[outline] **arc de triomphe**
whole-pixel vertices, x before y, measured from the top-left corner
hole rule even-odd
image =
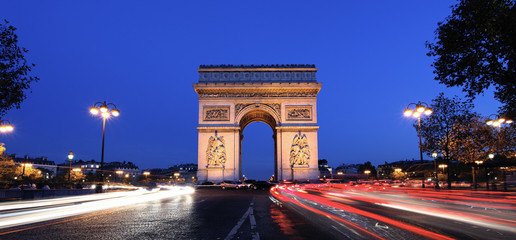
[[[246,126],[253,122],[264,122],[272,128],[275,148],[275,175],[278,180],[313,180],[318,178],[318,153],[317,96],[323,83],[317,83],[316,76],[317,68],[313,65],[237,66],[227,65],[207,66],[201,65],[198,70],[199,78],[198,83],[193,84],[199,101],[198,150],[198,181],[203,182],[207,181],[218,182],[225,180],[238,180],[242,178],[242,134]]]

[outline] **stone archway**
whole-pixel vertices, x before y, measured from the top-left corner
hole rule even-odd
[[[277,151],[277,139],[276,128],[279,123],[279,116],[274,117],[274,113],[269,112],[266,110],[269,106],[262,104],[255,104],[248,107],[248,111],[244,111],[238,116],[236,121],[239,123],[240,130],[239,147],[239,166],[242,166],[242,142],[244,137],[243,133],[246,127],[250,124],[254,122],[262,122],[268,125],[272,129],[273,133],[272,137],[274,141],[274,176],[278,176]],[[239,176],[242,176],[242,168],[240,168]]]
[[[241,144],[245,127],[253,122],[263,122],[270,126],[273,131],[275,160],[275,175],[278,180],[298,180],[317,179],[318,175],[317,114],[317,96],[322,84],[316,81],[315,76],[317,70],[314,66],[298,65],[276,66],[202,66],[198,69],[199,75],[199,82],[194,84],[194,88],[199,97],[198,156],[198,181],[208,181],[219,182],[225,180],[237,180],[242,178],[242,157]]]

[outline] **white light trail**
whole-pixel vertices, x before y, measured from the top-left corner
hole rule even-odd
[[[125,192],[126,196],[115,198],[110,198],[91,201],[72,205],[56,207],[52,208],[52,207],[41,209],[18,212],[14,213],[0,214],[0,229],[45,221],[85,214],[98,211],[127,206],[153,201],[161,200],[181,195],[190,194],[194,192],[194,189],[190,187],[185,187],[183,188],[173,188],[169,190],[154,192],[150,193],[144,190],[139,190],[131,192]],[[75,200],[81,202],[85,199],[79,198]]]

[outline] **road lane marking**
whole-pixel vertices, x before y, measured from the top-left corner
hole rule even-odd
[[[254,211],[253,209],[255,198],[254,196],[253,198],[248,209],[244,214],[226,237],[224,240],[229,240],[233,238],[247,218],[249,217],[251,226],[251,232],[252,240],[260,240],[259,233],[255,231],[256,227],[256,220],[254,216]]]
[[[252,212],[252,207],[249,207],[248,209],[237,223],[232,229],[225,239],[223,240],[228,240],[232,239],[235,234],[236,234],[238,230],[241,226],[243,223],[247,218],[250,212],[251,210]]]

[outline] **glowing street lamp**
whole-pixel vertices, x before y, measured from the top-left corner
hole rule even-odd
[[[493,127],[497,127],[500,132],[502,125],[508,125],[513,123],[513,121],[514,120],[503,117],[498,116],[500,115],[498,115],[494,114],[490,115],[486,121],[486,124]]]
[[[437,169],[437,164],[436,160],[438,156],[438,153],[434,151],[435,152],[431,152],[433,153],[431,154],[434,159],[434,170],[435,184],[436,182],[435,187],[436,189],[440,188],[439,183]]]
[[[486,181],[486,190],[489,190],[489,176],[488,169],[487,165],[484,165]],[[489,159],[492,160],[494,159],[495,155],[494,153],[489,153],[488,156]],[[493,181],[493,189],[494,191],[495,184]]]
[[[372,172],[369,170],[364,170],[364,174],[368,175],[367,176],[367,179],[369,179],[369,174]]]
[[[513,123],[513,120],[505,117],[500,117],[499,115],[493,114],[491,115],[490,115],[486,121],[486,124],[493,127],[497,127],[498,129],[499,136],[498,143],[498,151],[502,151],[502,142],[501,144],[502,138],[501,129],[503,125],[508,125]],[[503,181],[504,191],[507,191],[507,184],[506,177],[505,168],[501,168],[503,169]],[[489,156],[490,160],[494,158],[494,154],[491,153]]]
[[[8,121],[6,120],[1,120],[0,118],[0,133],[5,133],[12,132],[14,129],[13,125]]]
[[[150,174],[150,172],[146,171],[144,171],[143,174],[145,177],[146,179]]]
[[[111,115],[117,117],[120,115],[120,111],[117,108],[115,104],[104,101],[105,102],[99,102],[95,103],[93,107],[90,108],[90,113],[93,115],[99,115],[99,112],[103,120],[103,130],[102,143],[101,164],[100,168],[102,180],[102,183],[104,180],[104,173],[103,169],[104,161],[104,154],[105,132],[106,119],[107,119],[111,117]],[[112,110],[110,111],[108,106],[112,106]]]
[[[119,179],[121,179],[123,174],[125,173],[121,170],[118,170],[114,172],[118,175]]]
[[[74,158],[74,155],[72,151],[70,151],[68,155],[69,163],[69,173],[68,180],[69,184],[71,181],[72,166],[71,168],[72,159]]]
[[[21,165],[23,166],[22,175],[23,178],[25,175],[25,168],[28,167],[32,167],[32,164],[30,163],[22,163]]]
[[[443,174],[445,169],[446,168],[449,166],[447,164],[439,164],[439,168],[442,168]]]
[[[426,103],[422,102],[419,102],[415,103],[411,103],[409,104],[404,112],[404,116],[407,117],[413,117],[418,119],[418,126],[419,146],[420,152],[421,164],[423,164],[423,154],[422,150],[421,131],[421,126],[420,121],[422,114],[427,116],[432,114],[433,110]],[[422,188],[426,188],[424,183],[425,179],[423,174],[422,184]]]

